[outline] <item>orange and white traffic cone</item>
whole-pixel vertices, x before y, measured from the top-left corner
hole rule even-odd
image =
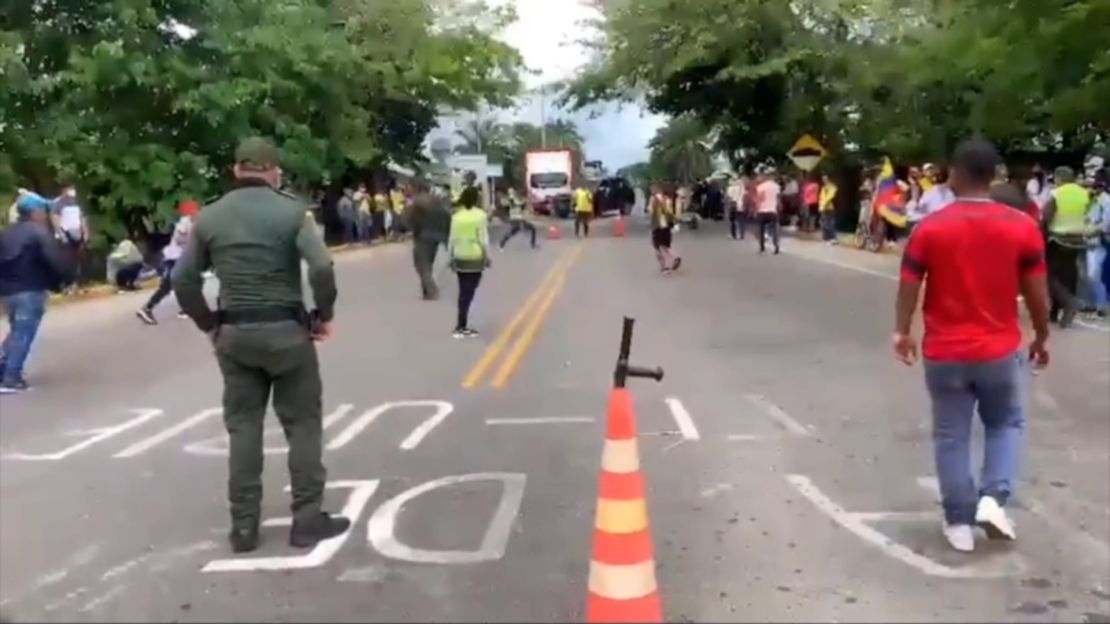
[[[624,215],[618,214],[613,224],[613,233],[615,237],[625,237],[626,226],[623,216]]]
[[[607,432],[602,459],[592,556],[589,573],[586,621],[591,623],[612,622],[662,622],[662,608],[656,580],[652,540],[649,528],[643,476],[640,470],[635,420],[631,396],[626,388],[613,388],[609,403]]]

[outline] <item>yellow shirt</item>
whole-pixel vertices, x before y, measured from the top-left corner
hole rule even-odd
[[[389,205],[389,201],[386,195],[378,193],[373,196],[373,209],[378,212],[383,212],[387,210]]]
[[[838,187],[834,184],[830,183],[821,187],[819,198],[819,212],[830,212],[835,209],[834,200],[838,191]]]
[[[585,189],[579,189],[575,191],[575,210],[579,213],[593,213],[592,198],[590,192]]]
[[[395,190],[390,194],[390,198],[394,212],[398,214],[404,213],[405,205],[405,197],[402,191]]]

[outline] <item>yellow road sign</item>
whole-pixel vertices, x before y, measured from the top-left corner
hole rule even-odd
[[[811,135],[805,134],[797,140],[793,147],[787,153],[788,157],[793,161],[796,166],[804,171],[812,171],[828,153],[826,149]]]

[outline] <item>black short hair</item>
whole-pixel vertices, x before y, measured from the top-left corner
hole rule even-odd
[[[997,168],[1001,163],[1001,159],[994,145],[989,141],[983,138],[977,137],[963,142],[956,148],[952,161],[951,168],[960,171],[966,181],[987,186],[994,180]]]
[[[990,196],[993,201],[1003,204],[1016,209],[1024,211],[1030,201],[1025,192],[1022,188],[1014,184],[1008,183],[1000,183],[991,187]]]
[[[468,186],[461,192],[459,199],[459,204],[464,207],[469,208],[475,208],[480,206],[481,202],[481,195],[479,189],[473,186]]]

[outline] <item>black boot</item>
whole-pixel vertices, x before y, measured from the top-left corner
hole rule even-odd
[[[341,516],[331,516],[325,512],[321,512],[317,515],[304,520],[295,520],[291,528],[289,542],[292,547],[307,548],[314,547],[318,542],[338,536],[347,531],[351,523],[349,519]]]
[[[233,552],[238,554],[251,552],[257,549],[259,544],[259,528],[257,522],[256,524],[233,528],[229,534],[229,540]]]

